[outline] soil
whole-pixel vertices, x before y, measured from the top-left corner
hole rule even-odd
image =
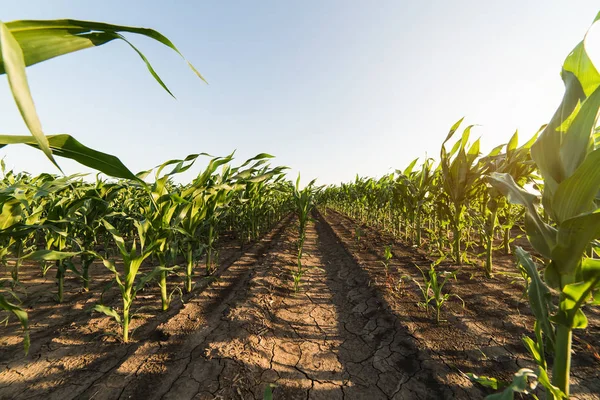
[[[65,301],[59,305],[52,299],[53,279],[39,279],[39,267],[24,266],[22,273],[31,323],[31,350],[24,356],[18,323],[11,321],[3,331],[0,358],[0,399],[262,399],[266,388],[271,386],[274,399],[479,399],[492,392],[472,382],[463,374],[468,372],[508,379],[521,367],[532,367],[520,337],[531,334],[533,319],[522,296],[524,288],[519,281],[500,273],[486,280],[480,267],[442,264],[437,268],[457,272],[457,281],[450,280],[445,288],[466,302],[453,297],[444,306],[439,324],[432,313],[417,304],[422,300],[415,281],[422,282],[418,266],[427,270],[433,258],[418,249],[409,247],[376,230],[362,225],[363,235],[357,242],[355,233],[358,223],[328,209],[308,226],[303,263],[305,270],[299,292],[295,294],[291,274],[295,267],[298,236],[294,219],[286,218],[271,233],[242,252],[232,239],[221,244],[219,269],[210,277],[199,278],[194,293],[175,298],[168,312],[159,312],[160,300],[156,287],[150,286],[138,295],[132,340],[127,345],[116,339],[117,324],[103,314],[84,312],[96,303],[111,277],[103,265],[94,266],[91,292],[81,292],[78,279],[70,276],[65,285]],[[588,328],[575,333],[572,390],[574,399],[600,399],[600,314],[592,309],[586,311],[590,321]],[[497,272],[514,271],[512,256],[495,255]],[[107,288],[102,297],[104,304],[118,306],[118,290]],[[387,272],[383,264],[383,247],[392,243],[393,256]]]

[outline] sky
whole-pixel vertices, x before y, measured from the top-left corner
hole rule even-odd
[[[126,35],[146,55],[177,99],[173,99],[155,82],[136,53],[120,40],[58,58],[27,68],[30,86],[45,134],[68,133],[89,147],[116,155],[134,172],[149,169],[167,160],[201,152],[223,157],[235,149],[238,164],[262,151],[276,156],[272,164],[290,166],[290,179],[301,173],[303,182],[317,177],[320,184],[333,184],[363,176],[379,176],[405,167],[414,157],[438,157],[442,142],[452,124],[464,115],[466,124],[478,124],[471,135],[481,138],[483,152],[507,141],[518,128],[522,143],[547,122],[562,99],[563,85],[559,74],[563,60],[583,36],[600,8],[597,0],[542,0],[489,2],[472,0],[387,1],[323,0],[200,1],[106,0],[95,2],[72,0],[32,0],[2,4],[0,20],[73,18],[153,28],[167,36],[207,79],[208,85],[198,79],[179,56],[157,42],[138,35]],[[4,147],[0,152],[8,167],[35,173],[59,171],[38,151],[22,145]],[[0,133],[24,134],[28,133],[10,94],[5,75],[0,77]],[[66,174],[89,170],[71,161],[58,159]],[[201,169],[201,163],[181,178],[190,180]]]

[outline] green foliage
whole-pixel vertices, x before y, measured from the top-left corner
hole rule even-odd
[[[23,329],[24,335],[24,340],[23,340],[25,352],[27,354],[30,346],[29,327],[28,313],[24,309],[17,305],[10,302],[5,298],[4,294],[0,293],[0,309],[7,311],[13,314],[19,321]]]
[[[32,134],[36,144],[53,163],[58,166],[52,155],[52,150],[63,149],[68,155],[71,150],[71,136],[66,140],[55,140],[54,149],[50,142],[51,138],[44,135],[30,91],[25,71],[26,67],[62,55],[88,48],[102,45],[116,39],[122,40],[129,44],[136,53],[141,57],[152,76],[168,93],[172,94],[155,71],[145,56],[130,42],[120,32],[139,34],[155,40],[171,49],[183,57],[179,51],[170,40],[157,31],[151,29],[109,24],[89,21],[65,20],[21,20],[4,23],[0,22],[0,74],[6,74],[17,106],[28,128]],[[188,62],[189,66],[200,78],[204,79],[192,65]]]
[[[298,293],[302,277],[305,273],[305,269],[302,264],[302,259],[304,244],[306,237],[306,228],[307,224],[310,219],[310,214],[315,205],[316,194],[322,189],[314,186],[315,180],[312,180],[307,186],[300,190],[300,175],[298,175],[295,185],[291,187],[292,196],[294,207],[294,211],[298,219],[298,233],[297,268],[293,273],[294,291]]]
[[[139,251],[136,239],[128,248],[123,238],[115,228],[108,221],[103,221],[104,226],[113,239],[116,246],[120,252],[123,267],[121,271],[118,270],[114,261],[101,257],[106,268],[114,274],[115,281],[121,293],[123,308],[120,315],[115,309],[102,305],[96,305],[94,309],[114,318],[122,327],[122,338],[124,342],[128,342],[129,338],[129,324],[131,320],[131,307],[139,290],[143,288],[145,284],[163,272],[165,268],[160,266],[155,268],[149,273],[142,275],[138,277],[140,268],[143,261],[150,256],[158,244],[154,242],[145,247],[146,237],[142,227],[142,223],[135,221],[137,227],[140,234],[140,245]]]
[[[512,202],[526,207],[525,225],[530,244],[547,259],[542,280],[537,267],[526,253],[519,249],[517,255],[530,280],[528,293],[531,306],[543,336],[536,344],[542,349],[541,340],[545,339],[545,350],[554,353],[552,384],[569,396],[572,330],[585,327],[588,321],[582,310],[584,304],[591,302],[600,285],[600,262],[586,257],[586,250],[600,235],[600,210],[599,205],[600,174],[597,167],[600,160],[600,150],[596,146],[596,130],[600,98],[600,75],[587,55],[585,38],[569,55],[563,64],[562,77],[565,84],[565,93],[563,100],[555,114],[531,148],[531,155],[539,170],[543,181],[542,199],[543,213],[552,220],[547,221],[540,215],[537,196],[522,189],[509,174],[494,173],[489,180]],[[558,291],[557,308],[553,304],[552,293],[547,286]],[[551,387],[544,385],[552,394]],[[594,22],[600,18],[599,13]]]
[[[420,267],[416,266],[423,278],[423,285],[415,279],[412,279],[418,287],[423,297],[423,302],[418,304],[423,306],[427,311],[432,304],[436,312],[436,322],[440,323],[440,311],[446,301],[452,297],[456,297],[461,301],[464,309],[465,303],[457,294],[445,293],[443,289],[448,280],[452,278],[456,280],[456,272],[442,271],[436,271],[436,267],[444,259],[441,259],[436,263],[431,264],[430,268],[427,274]]]

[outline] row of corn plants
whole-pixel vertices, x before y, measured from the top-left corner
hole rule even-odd
[[[55,270],[56,282],[56,302],[64,301],[64,280],[70,274],[80,280],[83,290],[89,290],[94,278],[90,274],[90,267],[94,261],[102,262],[112,273],[124,299],[119,311],[99,303],[95,309],[115,318],[123,328],[123,340],[128,338],[127,326],[131,316],[129,312],[137,292],[154,280],[160,289],[163,310],[168,309],[174,290],[189,292],[193,289],[198,266],[203,262],[206,269],[201,276],[207,276],[214,272],[217,261],[214,256],[216,243],[221,233],[235,227],[235,232],[241,239],[249,231],[255,231],[252,240],[267,231],[290,210],[290,190],[277,190],[285,168],[268,166],[268,154],[260,154],[240,166],[231,166],[232,156],[211,158],[205,169],[189,184],[175,184],[171,179],[174,174],[187,170],[200,155],[192,155],[182,160],[172,160],[156,168],[154,182],[145,185],[130,181],[109,182],[98,180],[94,183],[85,182],[81,176],[63,177],[44,174],[36,177],[7,171],[0,183],[2,228],[0,236],[1,261],[8,270],[4,294],[17,301],[26,301],[27,292],[20,279],[23,262],[39,262],[41,276]],[[256,203],[274,213],[269,220],[260,219],[260,227],[256,231],[255,210],[243,207],[248,191],[254,192]],[[142,262],[148,258],[155,268],[142,268]]]
[[[168,309],[174,290],[193,292],[196,269],[204,259],[206,275],[213,273],[218,262],[215,256],[216,244],[222,231],[232,230],[244,244],[255,240],[274,226],[291,208],[289,185],[284,181],[285,167],[272,167],[269,162],[272,156],[262,153],[238,166],[232,164],[233,156],[210,158],[207,166],[188,185],[176,184],[176,175],[189,170],[197,160],[209,155],[192,154],[183,159],[170,160],[150,170],[134,174],[116,157],[87,147],[70,135],[44,135],[27,80],[26,67],[55,57],[122,39],[139,55],[152,76],[168,93],[173,95],[145,56],[124,34],[139,34],[155,40],[182,55],[173,43],[161,33],[151,29],[76,20],[25,21],[0,22],[0,74],[6,74],[13,97],[31,136],[0,135],[0,147],[22,143],[37,148],[60,170],[56,157],[69,158],[108,176],[110,180],[97,179],[93,184],[85,180],[82,175],[60,176],[46,173],[36,176],[6,170],[3,162],[0,189],[0,260],[9,273],[0,282],[0,310],[19,319],[25,333],[25,350],[29,345],[28,331],[29,317],[22,304],[27,303],[27,290],[20,278],[24,263],[38,263],[41,276],[55,270],[57,303],[64,300],[64,282],[69,273],[80,279],[83,291],[93,289],[90,266],[96,261],[102,263],[113,275],[122,299],[120,308],[98,303],[93,309],[114,318],[121,325],[123,342],[129,341],[129,330],[136,294],[154,282],[160,287],[162,310]],[[196,69],[188,62],[193,72],[203,79]],[[179,285],[177,276],[183,276],[183,283]]]
[[[404,169],[378,179],[357,177],[354,182],[328,187],[318,199],[322,207],[330,208],[371,226],[388,231],[412,245],[424,247],[442,257],[451,256],[458,265],[478,260],[488,278],[493,274],[493,251],[515,252],[517,264],[525,279],[530,307],[535,317],[532,336],[522,338],[538,369],[520,369],[502,392],[488,397],[492,399],[512,399],[515,393],[531,394],[536,385],[542,385],[549,399],[569,398],[573,330],[585,328],[588,324],[584,308],[600,305],[600,262],[598,258],[600,231],[600,130],[597,125],[600,103],[600,74],[588,55],[586,38],[565,59],[561,75],[565,85],[565,96],[551,120],[521,146],[518,134],[486,155],[481,154],[478,140],[470,142],[473,126],[464,127],[459,138],[452,143],[462,124],[462,119],[452,126],[441,147],[439,163],[429,158],[419,164],[417,159]],[[536,263],[531,255],[521,247],[511,247],[516,232],[525,234],[542,263]],[[428,278],[423,272],[424,281],[428,286],[419,285],[427,304],[435,298],[429,285],[439,277],[432,265]],[[470,376],[486,386],[498,387],[495,378]],[[446,301],[450,294],[438,297]]]
[[[498,190],[492,186],[486,176],[494,172],[510,174],[520,184],[535,183],[535,167],[531,160],[529,150],[537,135],[523,145],[518,147],[518,133],[515,133],[507,145],[499,146],[487,155],[480,158],[478,140],[469,146],[469,139],[472,127],[466,127],[450,150],[446,150],[446,144],[457,132],[461,124],[461,119],[451,129],[441,149],[441,161],[436,165],[433,159],[427,159],[419,166],[416,159],[406,168],[378,179],[357,177],[354,182],[328,187],[320,196],[319,201],[324,205],[358,220],[389,232],[415,246],[424,246],[442,256],[450,250],[455,263],[469,262],[468,250],[475,254],[484,253],[483,265],[486,275],[491,276],[493,272],[492,250],[500,248],[509,253],[511,244],[515,239],[515,228],[522,226],[524,210],[505,201]]]

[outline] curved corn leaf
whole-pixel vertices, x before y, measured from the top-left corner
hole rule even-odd
[[[77,255],[81,254],[81,252],[70,252],[58,251],[42,249],[43,250],[38,250],[24,256],[21,258],[28,259],[39,261],[52,261],[63,260],[71,258]]]
[[[559,224],[569,219],[585,213],[594,211],[596,208],[595,202],[596,196],[600,187],[600,155],[600,148],[590,153],[576,171],[570,176],[558,185],[552,201],[555,216]]]
[[[560,274],[569,275],[573,274],[581,261],[581,257],[587,247],[592,240],[600,237],[600,209],[595,212],[581,215],[564,221],[558,228],[557,242],[552,251],[551,257],[555,262],[557,270]]]
[[[96,304],[92,309],[92,310],[103,313],[106,315],[114,318],[118,324],[122,325],[122,321],[121,317],[118,312],[111,307],[105,306],[106,305]]]
[[[485,400],[510,400],[514,399],[514,393],[522,393],[529,394],[536,388],[538,375],[533,370],[526,368],[522,368],[516,373],[514,375],[512,383],[506,388],[502,392],[487,396]]]
[[[466,373],[465,375],[472,381],[477,383],[485,387],[488,387],[494,390],[498,390],[499,386],[499,383],[497,379],[493,377],[481,376],[471,373]]]
[[[95,169],[109,176],[119,178],[134,180],[142,182],[140,178],[135,175],[115,156],[97,151],[85,146],[70,135],[64,134],[45,136],[48,140],[49,144],[55,155],[74,160],[85,166]],[[37,141],[32,136],[0,135],[0,148],[13,144],[26,144],[34,147],[39,148]]]
[[[587,301],[591,301],[593,292],[600,286],[600,260],[587,258],[582,261],[582,273],[584,281],[571,284],[565,285],[561,293],[560,311],[554,316],[553,320],[558,323],[573,328],[579,328],[583,329],[587,327],[588,321],[581,308]]]
[[[182,57],[197,76],[207,82],[193,65],[185,59],[182,54],[168,38],[153,29],[142,28],[79,20],[63,19],[61,20],[21,20],[4,23],[0,22],[0,74],[7,74],[13,96],[25,123],[35,139],[40,150],[60,169],[53,157],[49,138],[44,135],[31,94],[27,80],[25,68],[35,64],[52,58],[88,48],[102,45],[116,39],[124,40],[142,59],[151,75],[170,95],[174,97],[142,52],[119,32],[128,32],[142,35],[155,40],[170,48]]]
[[[27,312],[20,307],[6,300],[4,296],[0,293],[0,309],[8,311],[15,315],[20,322],[24,332],[24,345],[25,353],[27,354],[29,349],[30,343],[29,330],[28,321],[28,317]]]
[[[544,206],[552,213],[551,200],[558,184],[568,177],[568,173],[574,169],[581,158],[580,152],[581,134],[565,134],[562,130],[565,121],[576,118],[573,114],[581,111],[580,104],[595,92],[600,84],[600,74],[589,57],[585,49],[587,35],[565,59],[561,75],[565,85],[565,92],[562,102],[549,123],[531,149],[531,155],[539,169],[545,181]],[[562,147],[572,149],[570,154],[566,154]],[[597,23],[600,18],[600,12],[594,20],[593,24]],[[595,111],[590,106],[590,111],[597,113],[597,107]],[[568,160],[568,165],[563,164],[564,160]],[[570,141],[578,142],[572,145]],[[593,132],[586,132],[591,136]],[[570,159],[575,156],[575,161]]]
[[[90,21],[67,19],[60,19],[56,20],[22,20],[7,22],[5,25],[17,41],[22,49],[26,67],[43,61],[80,50],[105,44],[115,39],[122,39],[122,35],[115,35],[120,32],[134,33],[153,39],[170,48],[183,58],[197,76],[206,82],[202,76],[171,41],[159,32],[152,29],[119,25]],[[5,72],[4,65],[0,59],[0,74]]]
[[[25,70],[26,64],[23,53],[18,42],[4,23],[0,22],[0,54],[2,58],[2,64],[0,67],[6,72],[13,97],[24,121],[41,149],[48,158],[58,167],[58,165],[54,159],[47,139],[42,130],[41,123],[38,116],[29,87]]]
[[[493,172],[488,178],[489,182],[505,196],[507,197],[509,202],[513,204],[519,204],[525,206],[527,210],[526,219],[526,229],[531,243],[537,251],[546,257],[550,258],[552,250],[556,244],[556,233],[554,229],[542,221],[536,209],[535,204],[537,197],[518,186],[510,174]]]
[[[530,279],[530,282],[527,290],[530,306],[543,332],[552,344],[554,342],[554,331],[549,319],[552,307],[552,302],[551,293],[547,285],[543,282],[535,264],[528,253],[524,251],[521,247],[517,246],[515,250],[515,254],[520,264],[522,265]]]

